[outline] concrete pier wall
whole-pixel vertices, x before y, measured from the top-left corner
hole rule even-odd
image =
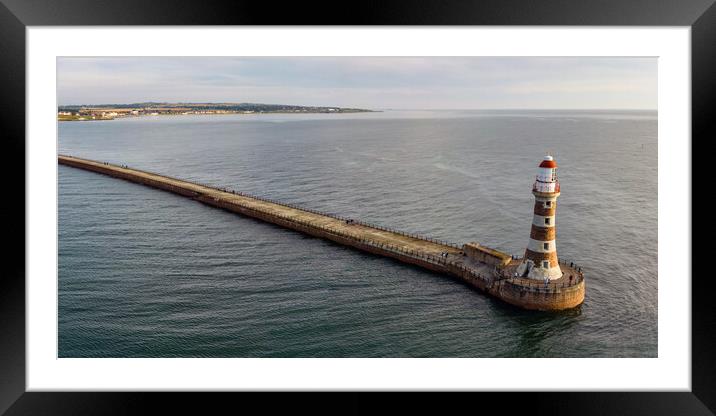
[[[498,285],[490,289],[490,293],[499,298],[509,303],[526,309],[543,310],[560,310],[573,308],[582,304],[584,300],[585,290],[585,284],[582,278],[578,284],[555,289],[549,288],[543,288],[539,281],[534,287],[513,283],[509,281],[503,281]]]
[[[58,156],[58,163],[126,180],[188,197],[205,204],[250,217],[370,253],[391,258],[436,272],[451,275],[473,287],[488,293],[514,305],[529,309],[554,310],[570,308],[582,303],[584,296],[583,278],[580,286],[579,282],[566,286],[553,283],[545,287],[538,287],[530,282],[525,286],[524,279],[506,279],[499,269],[505,262],[475,262],[474,256],[466,256],[461,246],[368,224],[334,215],[303,209],[287,204],[177,179],[126,167],[67,156]],[[510,255],[489,248],[490,258],[510,260]]]

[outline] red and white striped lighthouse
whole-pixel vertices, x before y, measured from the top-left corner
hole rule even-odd
[[[535,197],[534,213],[529,241],[523,261],[518,267],[517,272],[520,276],[540,280],[551,280],[560,278],[562,274],[558,261],[556,246],[556,203],[560,193],[560,186],[556,175],[557,164],[552,156],[547,155],[539,165],[538,172],[532,191]]]

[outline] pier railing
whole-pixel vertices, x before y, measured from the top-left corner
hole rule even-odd
[[[196,181],[176,178],[169,178],[160,173],[134,168],[130,168],[126,165],[117,165],[107,162],[98,162],[105,165],[120,168],[129,169],[147,174],[169,179],[174,179],[194,185],[218,191],[230,193],[236,195],[282,206],[336,219],[343,221],[350,221],[351,224],[355,224],[411,238],[451,247],[457,249],[462,249],[462,246],[456,243],[408,232],[395,229],[388,227],[351,218],[332,213],[300,206],[297,204],[287,203],[270,198],[256,195],[234,190],[229,187],[216,186],[202,183]],[[68,155],[70,158],[75,156]]]
[[[465,279],[472,280],[478,280],[482,283],[482,287],[488,287],[498,282],[512,286],[519,290],[537,293],[557,293],[577,285],[583,281],[583,275],[580,270],[572,281],[554,282],[545,283],[535,280],[519,278],[487,276],[450,258],[423,252],[419,250],[413,250],[402,247],[365,238],[360,235],[348,232],[333,227],[320,225],[313,222],[286,215],[278,214],[270,210],[266,210],[255,207],[240,206],[246,209],[291,223],[298,229],[315,230],[330,235],[350,240],[365,247],[371,247],[381,251],[415,259],[441,268],[446,271],[461,275]],[[234,206],[231,201],[219,197],[217,202],[227,208]],[[563,259],[559,263],[568,264]]]
[[[554,293],[569,289],[577,286],[584,281],[583,273],[578,273],[573,280],[560,282],[557,283],[553,282],[544,283],[537,280],[518,278],[510,278],[503,280],[503,284],[510,285],[519,290],[537,293]]]
[[[389,252],[398,255],[412,258],[427,263],[444,268],[451,268],[462,272],[484,282],[492,281],[492,277],[486,276],[447,257],[428,253],[418,250],[409,249],[401,246],[381,242],[371,239],[366,238],[359,234],[348,232],[344,230],[329,226],[318,224],[314,222],[288,215],[279,214],[271,210],[263,209],[256,207],[251,207],[242,205],[241,208],[252,211],[257,214],[263,215],[289,223],[293,224],[295,228],[301,229],[301,228],[319,231],[323,233],[350,240],[367,247],[371,247],[385,252]],[[224,198],[216,198],[215,201],[220,206],[229,209],[236,207],[231,201]]]

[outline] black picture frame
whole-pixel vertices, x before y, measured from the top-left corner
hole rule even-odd
[[[690,26],[692,36],[692,155],[694,146],[716,137],[710,118],[716,90],[716,7],[713,0],[544,0],[438,1],[416,0],[344,3],[324,1],[274,3],[243,0],[221,3],[174,0],[141,1],[74,0],[0,0],[0,122],[4,153],[2,171],[5,178],[3,204],[6,245],[0,288],[0,414],[15,415],[138,414],[161,407],[164,413],[214,413],[228,404],[228,409],[247,409],[258,403],[264,411],[299,410],[338,413],[427,410],[471,412],[495,406],[499,413],[601,414],[704,415],[716,413],[716,315],[711,304],[714,276],[692,272],[692,388],[690,392],[475,393],[440,396],[413,393],[390,396],[391,400],[384,403],[385,394],[348,393],[287,395],[280,400],[266,394],[245,395],[208,393],[91,393],[87,392],[45,393],[25,391],[25,195],[25,26],[110,25],[449,25]],[[711,247],[692,244],[692,258],[709,258],[704,251]],[[689,282],[686,270],[683,276],[668,276]],[[692,219],[698,206],[692,202]],[[692,190],[707,189],[692,185]]]

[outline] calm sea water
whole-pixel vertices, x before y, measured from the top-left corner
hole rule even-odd
[[[557,215],[559,256],[583,265],[587,281],[586,301],[579,309],[558,313],[520,311],[446,277],[206,206],[182,197],[70,167],[59,166],[59,356],[69,357],[657,357],[657,113],[651,112],[388,111],[380,113],[341,115],[244,115],[143,117],[110,121],[59,123],[59,152],[120,164],[269,197],[459,243],[475,241],[515,254],[523,254],[529,235],[533,204],[531,186],[539,161],[548,150],[557,158],[562,189]]]

